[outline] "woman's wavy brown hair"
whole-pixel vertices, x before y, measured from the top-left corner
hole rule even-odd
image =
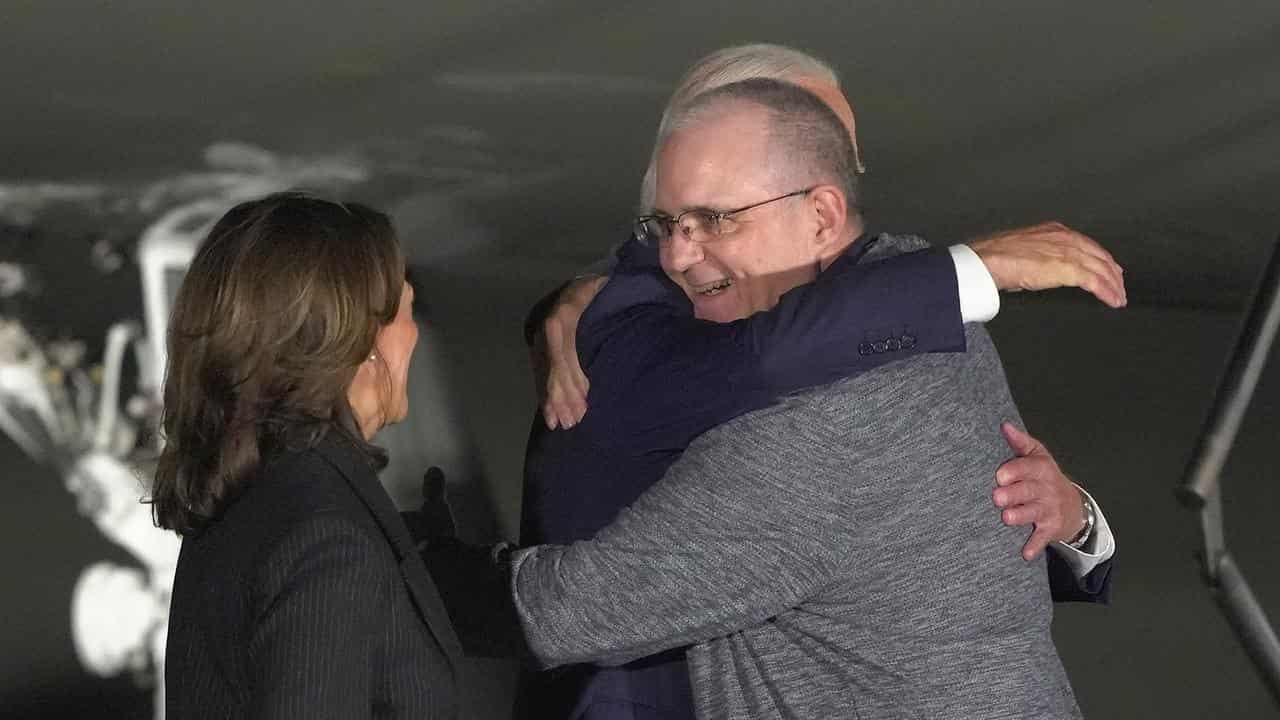
[[[168,363],[163,396],[163,447],[152,490],[155,524],[188,535],[216,520],[241,491],[262,462],[283,448],[312,447],[329,431],[343,432],[385,466],[386,455],[363,441],[345,394],[360,364],[372,354],[378,330],[396,317],[404,278],[404,260],[392,226],[386,215],[359,204],[333,202],[298,193],[281,193],[235,206],[216,223],[196,254],[174,302],[167,341]]]

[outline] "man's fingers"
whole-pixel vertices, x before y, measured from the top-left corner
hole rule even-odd
[[[586,400],[589,389],[589,383],[586,377],[579,369],[567,368],[561,374],[565,376],[561,383],[560,401],[563,407],[562,419],[567,415],[575,422],[580,421],[587,408]]]
[[[1030,260],[1023,281],[1027,289],[1040,290],[1058,287],[1078,287],[1088,291],[1110,306],[1118,307],[1123,305],[1125,298],[1122,276],[1117,265],[1105,259],[1092,254],[1072,243],[1066,243],[1037,259]]]
[[[575,353],[571,366],[565,370],[569,377],[569,381],[581,402],[585,404],[585,399],[589,391],[590,384],[589,380],[577,362]]]
[[[581,422],[586,413],[587,407],[585,403],[577,400],[570,400],[565,402],[559,412],[560,424],[562,428],[567,429],[574,427]]]
[[[1117,265],[1083,251],[1073,251],[1071,262],[1075,268],[1076,284],[1093,294],[1110,307],[1122,307],[1127,301],[1124,289],[1123,278]]]
[[[578,424],[586,414],[587,408],[584,396],[578,395],[566,400],[562,414],[562,419],[567,419],[571,426]]]
[[[1049,533],[1038,526],[1025,544],[1022,553],[1023,559],[1029,562],[1036,559],[1042,553],[1052,540]]]
[[[1025,544],[1022,553],[1025,560],[1029,561],[1035,559],[1054,539],[1055,534],[1060,530],[1060,523],[1049,517],[1046,509],[1042,503],[1030,502],[1003,509],[1001,519],[1004,524],[1011,527],[1031,525],[1035,526],[1031,536]]]
[[[994,504],[1001,508],[1012,508],[1035,501],[1039,496],[1032,480],[1019,478],[1019,480],[1005,487],[997,487],[992,494]]]
[[[1078,235],[1080,242],[1075,245],[1079,250],[1091,256],[1096,258],[1121,273],[1123,272],[1122,268],[1118,262],[1111,253],[1093,240],[1082,235]]]
[[[1072,283],[1095,297],[1099,301],[1113,309],[1123,307],[1124,299],[1122,294],[1113,283],[1103,276],[1081,270],[1077,281]]]
[[[1093,274],[1105,284],[1106,290],[1100,292],[1092,287],[1085,287],[1112,307],[1121,307],[1127,303],[1127,296],[1124,288],[1122,268],[1111,253],[1091,238],[1057,223],[1049,224],[1060,229],[1057,235],[1068,261]],[[1086,286],[1082,283],[1078,283],[1082,287]]]
[[[565,391],[563,385],[557,376],[553,375],[548,383],[547,398],[544,404],[544,417],[549,428],[554,430],[559,427],[565,427],[570,414],[565,410],[568,402],[568,395]]]
[[[548,428],[553,430],[559,428],[568,429],[579,423],[586,414],[588,407],[585,396],[559,378],[555,376],[548,384],[547,398],[543,404],[542,409],[543,416]]]
[[[1044,446],[1036,439],[1010,422],[1006,421],[1001,424],[1001,430],[1007,443],[1014,452],[1021,457],[1046,452]]]
[[[1074,244],[1079,250],[1103,262],[1113,271],[1117,274],[1123,275],[1123,268],[1110,252],[1095,241],[1088,237],[1073,231],[1073,234],[1078,241]]]
[[[1059,234],[1063,242],[1073,247],[1096,257],[1104,261],[1118,266],[1112,254],[1101,245],[1091,238],[1060,223],[1050,223],[1057,226]]]
[[[1037,502],[1004,509],[1001,514],[1001,519],[1004,524],[1011,527],[1021,526],[1036,523],[1041,512],[1041,507]]]

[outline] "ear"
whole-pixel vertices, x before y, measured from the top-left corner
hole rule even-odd
[[[368,432],[370,428],[376,429],[381,427],[386,415],[386,401],[383,388],[388,379],[384,373],[382,356],[379,352],[376,358],[367,358],[360,363],[346,393],[349,406],[356,421],[363,432]]]
[[[361,362],[357,367],[349,388],[348,397],[361,396],[377,386],[380,378],[381,362],[381,357],[375,346],[374,351]]]
[[[834,185],[818,185],[808,195],[815,218],[816,224],[814,238],[820,248],[839,241],[844,237],[848,221],[848,207],[844,193]]]

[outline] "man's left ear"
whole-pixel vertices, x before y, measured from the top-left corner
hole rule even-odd
[[[833,185],[818,185],[809,194],[817,220],[817,225],[814,239],[821,246],[841,240],[847,223],[848,208],[844,194]]]

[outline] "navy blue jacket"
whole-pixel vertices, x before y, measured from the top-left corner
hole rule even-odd
[[[580,361],[591,382],[586,417],[570,431],[550,431],[535,417],[526,455],[521,544],[567,544],[591,537],[658,480],[696,436],[737,416],[767,406],[783,395],[868,371],[887,362],[926,352],[957,352],[965,348],[954,264],[946,250],[929,250],[858,265],[875,238],[865,235],[813,282],[784,294],[775,308],[735,322],[719,324],[695,319],[689,299],[660,269],[655,251],[631,241],[621,248],[613,275],[580,319],[577,340]],[[527,679],[517,709],[527,717],[635,720],[641,718],[693,718],[693,704],[682,649],[617,668],[571,667]],[[1105,587],[1082,588],[1060,562],[1050,564],[1056,599],[1092,599]]]

